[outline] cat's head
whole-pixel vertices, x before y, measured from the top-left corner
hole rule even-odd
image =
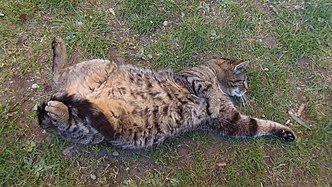
[[[249,61],[239,61],[227,59],[221,58],[223,59],[214,59],[209,61],[208,64],[215,69],[220,88],[221,88],[223,92],[230,96],[242,97],[248,90],[247,77],[247,76],[245,72],[245,68],[249,63]]]

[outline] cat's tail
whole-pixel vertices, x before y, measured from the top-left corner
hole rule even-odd
[[[279,137],[287,141],[295,141],[296,137],[295,133],[288,127],[284,125],[269,120],[265,120],[251,117],[243,115],[236,111],[227,119],[223,118],[213,122],[215,127],[225,136],[240,137],[255,137],[266,136],[270,135]]]
[[[67,66],[68,64],[66,50],[65,44],[61,37],[57,36],[56,36],[53,41],[52,44],[53,55],[52,74],[53,75],[52,78],[55,84],[58,85],[59,80],[63,71]]]

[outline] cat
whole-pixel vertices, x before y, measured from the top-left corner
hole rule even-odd
[[[293,131],[288,127],[272,121],[255,118],[240,114],[231,101],[230,96],[241,97],[245,94],[248,88],[245,67],[249,65],[247,61],[236,61],[223,58],[210,60],[202,64],[175,72],[168,70],[155,71],[137,67],[133,65],[121,65],[105,60],[95,59],[68,66],[64,41],[60,37],[56,37],[52,43],[53,53],[52,79],[58,91],[51,96],[50,100],[38,105],[38,115],[39,125],[45,129],[53,129],[65,139],[79,144],[96,144],[105,141],[115,146],[134,149],[141,148],[146,148],[162,143],[165,139],[181,133],[197,129],[221,132],[219,133],[224,136],[235,137],[256,137],[270,135],[276,136],[288,141],[294,141],[296,137]]]

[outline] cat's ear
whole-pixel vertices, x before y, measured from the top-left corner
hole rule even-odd
[[[234,67],[234,70],[235,74],[238,74],[243,72],[245,67],[249,64],[249,61],[246,61],[242,62]]]

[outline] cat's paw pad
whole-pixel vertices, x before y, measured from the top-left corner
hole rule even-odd
[[[69,119],[69,115],[68,108],[66,105],[61,102],[57,101],[49,101],[46,106],[45,109],[45,110],[49,116],[55,120],[66,123]]]
[[[296,136],[295,135],[292,131],[288,130],[283,130],[285,129],[281,130],[276,134],[276,135],[281,138],[287,141],[294,141],[296,140]]]

